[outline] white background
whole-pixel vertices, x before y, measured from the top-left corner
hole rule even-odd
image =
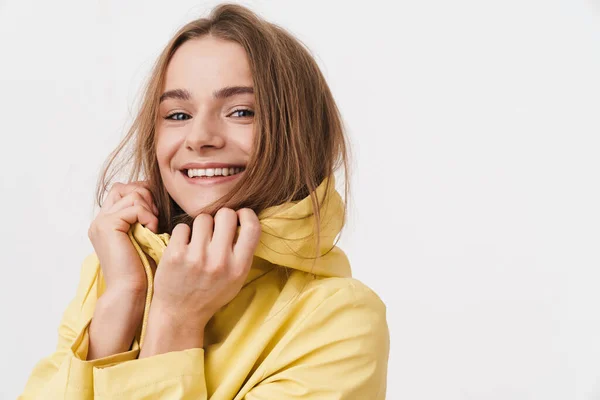
[[[340,244],[350,257],[355,276],[374,289],[387,304],[391,341],[388,383],[388,399],[538,399],[551,400],[600,399],[600,35],[600,4],[596,1],[564,0],[522,0],[302,1],[244,1],[267,19],[287,28],[312,49],[328,80],[348,126],[355,157],[350,221]],[[210,10],[215,1],[0,1],[0,174],[1,178],[0,399],[15,399],[36,362],[55,349],[59,318],[75,292],[81,262],[92,250],[86,232],[94,215],[93,192],[101,164],[128,128],[151,63],[178,27]]]

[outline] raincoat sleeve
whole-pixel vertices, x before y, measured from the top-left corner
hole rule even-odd
[[[178,352],[163,354],[141,360],[137,359],[140,347],[136,336],[129,351],[90,361],[86,361],[88,352],[89,340],[88,330],[98,296],[100,266],[95,253],[85,258],[81,270],[80,279],[76,294],[64,311],[58,330],[58,344],[53,353],[37,362],[27,381],[24,390],[17,400],[44,399],[102,399],[125,398],[133,400],[144,399],[180,399],[185,398],[206,399],[206,391],[203,372],[203,349],[191,349]],[[183,397],[188,394],[193,397]]]
[[[135,358],[139,352],[139,346],[136,340],[132,345],[129,351],[90,361],[86,361],[89,342],[88,330],[97,298],[99,266],[97,256],[93,253],[86,257],[82,264],[79,282],[75,296],[69,303],[62,316],[58,329],[58,339],[55,351],[37,362],[29,376],[24,389],[18,399],[46,399],[55,398],[76,399],[93,398],[93,388],[92,373],[94,368],[112,365]]]
[[[386,306],[375,293],[365,286],[358,286],[340,289],[326,299],[294,329],[294,333],[285,337],[277,346],[278,352],[273,360],[269,363],[260,383],[249,391],[243,399],[247,400],[268,400],[272,399],[291,400],[302,399],[353,400],[358,399],[385,400],[390,339],[386,318]]]

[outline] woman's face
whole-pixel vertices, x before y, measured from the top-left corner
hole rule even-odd
[[[190,216],[195,217],[201,209],[228,193],[240,177],[249,160],[253,144],[254,106],[253,81],[245,51],[239,44],[207,36],[197,39],[189,40],[177,49],[167,67],[164,89],[162,93],[156,130],[157,138],[157,159],[162,179],[167,190],[176,203]],[[189,170],[198,177],[189,177]]]

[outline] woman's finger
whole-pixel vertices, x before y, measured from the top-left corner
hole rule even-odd
[[[134,189],[135,191],[140,193],[145,199],[149,205],[151,205],[156,213],[158,214],[158,209],[154,202],[153,196],[151,191],[150,190],[149,182],[147,181],[136,181],[138,182],[133,182],[132,185],[136,185],[140,189],[138,190]]]
[[[143,210],[139,211],[137,220],[140,224],[149,229],[156,234],[158,233],[158,219],[154,212],[150,210],[147,204],[142,200],[134,200],[133,206],[142,206]]]
[[[150,206],[147,202],[145,198],[138,192],[135,191],[130,193],[123,197],[115,203],[113,205],[110,209],[105,212],[105,214],[112,214],[130,206],[134,205],[134,201],[137,201],[151,212],[153,212]]]
[[[184,249],[188,246],[190,237],[191,229],[187,224],[183,223],[178,223],[173,229],[169,241],[168,248],[174,248],[180,250]]]
[[[260,222],[253,210],[246,208],[237,211],[239,222],[240,220],[240,231],[238,239],[234,246],[233,252],[238,266],[244,267],[247,264],[251,264],[255,250],[259,242],[261,233],[261,227]]]
[[[100,211],[105,213],[117,202],[123,197],[122,193],[124,193],[124,184],[120,182],[115,182],[111,187],[103,203]]]
[[[139,193],[145,200],[147,204],[151,206],[155,213],[157,214],[158,210],[153,200],[152,195],[146,184],[135,183],[125,184],[116,181],[111,188],[107,197],[102,206],[102,211],[106,213],[115,212],[111,209],[119,200],[133,192]]]
[[[174,226],[167,248],[165,251],[173,252],[175,254],[183,254],[187,249],[190,239],[191,228],[187,224],[181,223]]]
[[[213,218],[210,214],[202,213],[195,217],[192,226],[192,230],[190,242],[188,250],[190,252],[194,259],[200,259],[202,254],[206,254],[207,249],[212,239],[214,224]]]
[[[115,217],[122,221],[118,228],[123,232],[127,232],[132,224],[139,221],[143,225],[155,233],[157,232],[158,224],[158,220],[155,214],[154,214],[144,206],[140,200],[134,200],[134,204],[115,213],[106,215],[104,218],[113,218]]]
[[[238,218],[237,214],[233,209],[227,208],[221,208],[216,212],[214,219],[214,232],[210,246],[212,250],[219,252],[226,252],[231,253],[233,250],[233,241],[237,228]]]

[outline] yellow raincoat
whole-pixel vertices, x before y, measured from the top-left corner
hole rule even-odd
[[[379,400],[385,398],[389,342],[385,305],[373,291],[352,276],[347,256],[333,243],[341,227],[342,199],[326,179],[316,190],[320,199],[327,190],[327,198],[322,209],[321,257],[314,263],[313,212],[310,198],[269,208],[258,215],[263,231],[248,278],[237,296],[213,316],[205,330],[204,347],[165,353],[137,360],[144,338],[153,290],[153,275],[147,257],[152,257],[158,266],[170,237],[166,232],[158,235],[138,223],[132,225],[129,235],[143,262],[148,278],[148,292],[142,324],[129,351],[86,362],[89,341],[88,330],[97,300],[106,288],[97,256],[93,252],[83,260],[76,295],[64,312],[58,331],[58,344],[54,353],[40,360],[35,366],[19,399],[103,399],[286,400],[290,399],[357,400]]]

